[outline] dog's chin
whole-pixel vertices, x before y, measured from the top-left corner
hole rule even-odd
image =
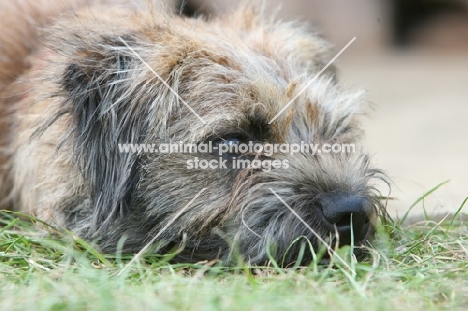
[[[368,223],[362,230],[366,232],[363,238],[359,240],[347,241],[341,241],[336,237],[331,240],[330,247],[334,250],[344,247],[348,246],[352,246],[352,253],[358,260],[362,260],[364,258],[368,255],[368,247],[372,244],[370,244],[374,238],[376,232],[375,228],[372,224]],[[329,264],[331,259],[330,255],[332,254],[329,250],[323,257],[320,262],[322,264]]]
[[[351,251],[358,261],[365,259],[369,253],[369,247],[375,235],[375,228],[371,223],[367,223],[362,229],[361,236],[365,236],[362,238],[357,240],[353,239],[345,242],[339,240],[339,237],[334,236],[330,237],[330,233],[326,236],[322,236],[322,239],[328,244],[324,246],[323,242],[319,242],[315,239],[311,241],[314,245],[314,252],[318,255],[319,265],[328,265],[336,253],[341,254],[340,249],[344,247],[353,247],[348,251]],[[309,251],[301,260],[300,266],[309,266],[315,259]],[[283,263],[282,267],[290,267],[298,263],[295,258],[289,257],[289,261]],[[335,263],[338,260],[334,259]]]

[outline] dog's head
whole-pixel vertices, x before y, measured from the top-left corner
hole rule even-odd
[[[329,67],[317,76],[331,58],[326,43],[302,25],[274,22],[255,13],[255,9],[243,9],[232,15],[209,22],[140,13],[131,16],[125,21],[94,18],[86,23],[73,23],[52,30],[50,47],[62,58],[56,65],[58,74],[52,78],[59,99],[48,125],[65,115],[70,123],[60,146],[71,146],[73,168],[83,176],[84,184],[75,186],[83,202],[79,211],[72,205],[69,209],[69,226],[88,238],[97,238],[105,251],[113,251],[121,238],[125,236],[124,251],[137,252],[154,237],[166,248],[181,243],[185,246],[179,258],[192,261],[220,257],[230,260],[233,251],[239,251],[244,258],[254,264],[266,262],[269,248],[276,259],[285,259],[286,264],[297,259],[301,242],[291,244],[299,238],[308,239],[316,250],[325,244],[363,244],[371,233],[379,208],[370,180],[380,172],[370,167],[368,157],[359,148],[360,129],[357,118],[364,113],[362,93],[347,91],[337,80],[334,70]],[[156,152],[149,150],[171,143],[177,145],[193,144],[198,147],[205,144],[214,147],[211,151]],[[148,152],[134,152],[122,149],[123,144],[147,144]],[[249,146],[262,145],[263,149],[236,150],[240,145]]]

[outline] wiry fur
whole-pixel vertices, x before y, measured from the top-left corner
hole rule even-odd
[[[4,207],[31,213],[45,220],[68,228],[84,238],[97,241],[104,251],[113,253],[119,240],[125,237],[123,252],[137,252],[147,243],[203,188],[208,188],[156,241],[167,249],[180,243],[185,245],[178,259],[190,261],[217,258],[232,260],[231,250],[236,248],[252,265],[268,261],[266,249],[269,243],[275,245],[277,259],[282,258],[292,241],[301,236],[308,238],[317,249],[321,243],[268,189],[272,188],[322,237],[327,238],[331,232],[321,224],[316,201],[322,194],[340,191],[374,200],[375,214],[379,209],[370,181],[378,172],[370,167],[368,157],[359,150],[356,154],[298,155],[272,155],[276,159],[288,159],[289,170],[187,170],[186,161],[194,155],[182,154],[126,154],[118,152],[118,143],[202,142],[242,134],[255,141],[277,143],[311,142],[318,143],[357,143],[361,135],[357,118],[364,112],[362,93],[349,92],[336,81],[334,70],[325,71],[272,125],[267,124],[330,59],[328,44],[300,24],[280,22],[266,17],[250,6],[245,6],[233,13],[208,22],[201,19],[187,19],[171,16],[153,8],[139,9],[131,4],[121,7],[71,6],[72,1],[56,0],[43,5],[47,8],[62,2],[64,14],[35,11],[25,4],[28,23],[13,25],[21,34],[35,25],[25,36],[14,34],[0,34],[0,58],[5,64],[0,72],[0,105],[10,113],[1,115],[2,135],[1,158],[4,168],[0,188],[6,189]],[[203,124],[118,38],[125,40],[208,124]],[[287,262],[295,261],[299,248],[298,243],[287,253]],[[0,2],[10,14],[16,9]],[[213,158],[218,156],[205,154],[198,157]]]

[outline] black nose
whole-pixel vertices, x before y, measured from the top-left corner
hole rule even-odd
[[[350,245],[353,235],[355,243],[363,240],[365,237],[369,229],[369,214],[371,214],[373,210],[371,201],[365,197],[355,196],[342,192],[336,192],[323,195],[319,200],[326,225],[332,233],[338,230],[340,245]]]

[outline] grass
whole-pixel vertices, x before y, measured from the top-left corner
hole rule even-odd
[[[468,226],[455,216],[440,223],[427,220],[405,227],[398,223],[383,225],[368,258],[361,262],[355,260],[349,247],[340,249],[338,253],[345,263],[333,257],[329,265],[313,263],[309,266],[284,269],[272,265],[268,267],[243,267],[225,268],[214,263],[188,264],[168,264],[168,256],[143,257],[128,269],[123,269],[130,260],[130,256],[104,256],[87,243],[66,232],[54,232],[47,234],[38,231],[33,223],[22,220],[16,213],[2,213],[0,219],[0,310],[280,310],[465,310],[468,305]]]

